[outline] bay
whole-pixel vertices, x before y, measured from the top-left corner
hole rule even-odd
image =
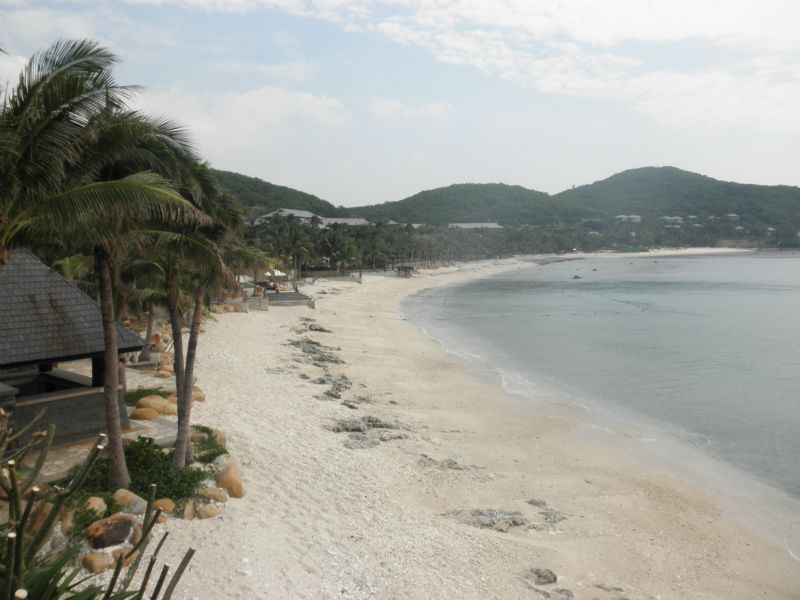
[[[427,289],[406,299],[400,307],[403,315],[441,343],[452,356],[467,361],[475,372],[491,372],[500,377],[505,388],[535,404],[544,398],[588,412],[600,424],[622,421],[656,426],[660,430],[788,495],[800,500],[800,290],[800,252],[746,254],[565,260],[522,269],[452,286]]]

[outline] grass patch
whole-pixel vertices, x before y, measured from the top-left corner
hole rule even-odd
[[[136,403],[142,398],[149,395],[159,395],[166,398],[170,395],[158,389],[154,388],[137,388],[139,389],[128,391],[124,397],[124,401],[127,406],[136,407]]]
[[[220,444],[213,430],[208,427],[200,425],[195,425],[191,427],[197,431],[204,433],[208,436],[207,440],[202,441],[194,444],[194,457],[196,461],[204,464],[208,464],[212,462],[218,457],[222,455],[228,454],[227,450]]]
[[[148,437],[141,437],[126,448],[125,453],[126,461],[131,480],[129,490],[144,498],[148,497],[150,484],[157,484],[157,497],[168,497],[174,501],[184,498],[194,496],[203,483],[211,474],[204,468],[190,466],[176,473],[171,473],[170,468],[174,449],[163,449]],[[107,459],[100,459],[93,466],[82,488],[82,492],[89,496],[94,495],[106,498],[105,494],[109,494],[116,490],[108,490],[108,480],[109,464]]]

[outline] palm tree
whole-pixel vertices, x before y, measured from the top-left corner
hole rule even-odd
[[[295,216],[290,216],[286,219],[284,227],[278,239],[278,244],[291,258],[293,269],[294,284],[296,288],[300,275],[300,262],[311,254],[311,239],[300,221]]]
[[[123,247],[142,243],[136,230],[144,224],[203,221],[203,216],[183,199],[163,178],[143,170],[157,162],[148,150],[155,144],[165,145],[170,129],[134,113],[121,110],[131,89],[115,84],[111,70],[117,57],[93,41],[60,41],[30,59],[14,88],[5,95],[0,114],[0,268],[11,244],[25,243],[35,246],[35,240],[59,235],[72,242],[79,240],[89,247],[95,259],[104,334],[106,424],[109,438],[110,486],[125,487],[130,482],[123,454],[117,398],[118,381],[116,333],[112,286],[112,266],[115,255]],[[169,143],[180,145],[182,140],[174,135]]]

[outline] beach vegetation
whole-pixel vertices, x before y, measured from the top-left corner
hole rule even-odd
[[[228,453],[227,449],[220,443],[213,429],[200,425],[193,425],[192,429],[206,434],[206,439],[194,444],[194,456],[196,461],[204,464],[208,464],[212,462],[217,458]]]
[[[117,399],[118,369],[113,285],[116,257],[124,250],[144,247],[147,237],[142,231],[178,223],[200,223],[208,219],[181,196],[157,170],[168,174],[171,157],[192,155],[185,132],[169,120],[151,118],[125,107],[133,88],[117,85],[112,74],[116,56],[92,40],[60,41],[32,57],[20,75],[17,85],[4,95],[0,123],[0,267],[11,244],[35,246],[40,239],[92,255],[102,318],[105,349],[104,390],[110,464],[109,475],[112,485],[125,488],[129,481],[123,450]]]
[[[112,579],[103,587],[92,584],[79,567],[74,566],[79,547],[71,544],[61,550],[47,551],[45,545],[62,513],[62,509],[75,503],[80,496],[86,497],[87,480],[107,442],[105,435],[100,436],[85,458],[62,483],[47,500],[52,504],[44,520],[33,529],[33,508],[42,491],[36,484],[48,454],[55,430],[53,424],[44,432],[35,433],[27,443],[20,443],[42,418],[42,413],[18,430],[10,428],[8,413],[0,410],[0,486],[7,499],[7,517],[0,527],[0,598],[27,598],[41,600],[117,600],[136,597],[141,598],[148,583],[150,568],[146,573],[139,588],[128,592],[129,587],[144,554],[150,534],[160,514],[153,506],[157,486],[149,485],[140,541],[129,550],[118,557]],[[158,584],[152,594],[153,599],[169,600],[194,552],[189,549],[167,585]],[[81,531],[90,520],[99,518],[95,512],[85,510],[76,512],[76,524]],[[18,462],[31,453],[39,455],[32,468],[23,472],[18,467]],[[121,577],[124,560],[131,556],[135,557],[125,576]],[[158,551],[157,547],[150,561],[154,565]],[[169,567],[165,565],[161,574],[165,578]],[[148,446],[144,452],[153,452]]]
[[[188,467],[178,472],[171,472],[171,465],[174,448],[162,448],[150,437],[140,437],[125,449],[126,459],[131,477],[131,482],[127,489],[140,496],[146,497],[152,484],[156,484],[159,496],[171,498],[176,501],[182,498],[192,497],[210,475],[206,468]],[[107,474],[109,466],[107,459],[100,459],[89,470],[83,488],[83,493],[105,498],[107,494],[114,493],[114,489],[109,488]]]

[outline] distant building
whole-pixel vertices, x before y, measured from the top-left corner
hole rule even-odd
[[[490,229],[497,229],[503,227],[497,223],[491,222],[480,222],[478,223],[449,223],[448,227],[452,228],[469,229],[479,229],[483,228]]]
[[[663,216],[659,220],[667,224],[672,225],[682,225],[684,221],[682,217],[676,216]]]
[[[776,236],[776,229],[772,227],[768,227],[766,230],[766,235],[770,237],[772,237]]]
[[[729,221],[734,222],[738,222],[739,220],[739,215],[734,213],[730,213],[726,215],[726,219]]]
[[[614,217],[614,221],[618,223],[633,224],[640,224],[642,220],[641,216],[637,215],[618,215]]]
[[[283,218],[289,217],[291,216],[303,222],[309,222],[313,218],[317,216],[313,212],[296,209],[280,208],[260,216],[254,220],[253,225],[257,226],[272,220],[272,218],[277,216]]]
[[[363,218],[320,218],[321,226],[327,227],[331,225],[338,224],[348,225],[353,226],[361,226],[370,224],[370,222]]]

